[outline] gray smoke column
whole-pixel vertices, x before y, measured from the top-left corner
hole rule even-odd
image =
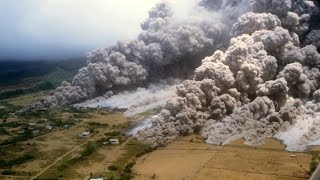
[[[249,6],[247,0],[208,0],[200,2],[196,0],[186,2],[174,3],[164,2],[157,4],[154,8],[149,11],[149,18],[141,24],[142,31],[135,40],[123,42],[119,42],[115,45],[110,47],[95,50],[89,53],[87,61],[88,65],[80,70],[71,83],[64,82],[61,87],[57,88],[52,94],[41,101],[31,106],[30,109],[47,108],[62,105],[67,105],[77,103],[87,99],[102,95],[107,92],[117,93],[127,89],[132,89],[136,87],[143,86],[151,82],[156,83],[160,80],[170,77],[179,78],[183,79],[188,78],[196,66],[200,65],[201,59],[215,50],[225,46],[230,38],[229,33],[232,25],[240,15],[247,11]],[[186,4],[188,8],[178,7]]]
[[[315,1],[299,0],[250,0],[251,11],[239,17],[229,32],[233,37],[225,51],[217,50],[210,56],[203,59],[200,67],[196,68],[192,80],[186,80],[181,84],[177,86],[177,96],[167,102],[163,110],[151,119],[152,125],[138,132],[135,136],[138,140],[152,146],[158,146],[165,145],[178,137],[192,133],[201,133],[207,143],[220,144],[225,144],[242,137],[246,140],[247,144],[262,144],[269,138],[275,136],[287,144],[289,150],[304,150],[308,145],[320,144],[320,120],[319,116],[320,108],[320,55],[318,51],[319,30],[315,24],[319,23],[319,18],[315,18],[319,12],[318,5]],[[292,140],[286,132],[297,132],[296,139]],[[302,131],[297,131],[301,125]]]

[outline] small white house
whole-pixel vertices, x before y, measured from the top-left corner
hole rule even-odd
[[[89,131],[86,131],[79,133],[79,136],[82,137],[86,137],[90,135],[91,133]]]
[[[119,140],[117,139],[110,139],[109,142],[109,144],[116,145],[120,144],[119,143]]]

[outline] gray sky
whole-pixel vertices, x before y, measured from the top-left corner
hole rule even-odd
[[[0,59],[8,58],[13,59],[31,59],[36,58],[53,59],[68,58],[72,56],[80,56],[85,52],[95,48],[105,47],[114,43],[118,40],[134,39],[140,30],[140,24],[148,15],[148,10],[152,8],[159,0],[0,0]]]

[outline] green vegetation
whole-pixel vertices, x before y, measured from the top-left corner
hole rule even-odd
[[[134,165],[137,158],[141,156],[154,150],[154,148],[150,148],[148,145],[142,144],[133,139],[127,144],[126,144],[125,148],[126,152],[123,156],[113,163],[113,165],[109,166],[108,169],[110,170],[109,175],[108,173],[109,178],[113,178],[123,180],[128,180],[133,178],[134,176],[132,169]]]
[[[2,142],[0,145],[1,146],[13,144],[13,145],[19,143],[17,142],[22,142],[32,138],[34,137],[31,131],[32,130],[26,129],[25,129],[23,133],[23,134],[16,136],[10,139],[8,139]]]
[[[68,124],[70,124],[72,120],[81,118],[87,116],[85,117],[92,116],[87,112],[82,112],[77,114],[73,114],[68,120],[67,118],[67,122],[62,118],[62,114],[66,112],[67,113],[69,113],[69,109],[67,108],[56,108],[52,109],[42,110],[26,112],[18,115],[19,119],[29,120],[30,119],[34,119],[32,120],[38,119],[40,123],[41,122],[50,122],[57,126],[62,126]]]
[[[91,112],[95,110],[96,109],[90,108],[84,108],[86,109],[80,108],[76,108],[72,106],[69,106],[65,108],[65,111],[71,113],[79,114],[83,114],[87,113],[86,114]]]
[[[6,128],[16,128],[20,127],[17,135],[0,143],[0,146],[12,144],[16,144],[16,143],[25,141],[34,137],[32,130],[28,126],[28,121],[39,125],[47,124],[53,127],[58,127],[62,128],[69,127],[73,125],[78,121],[76,117],[87,117],[91,116],[89,112],[93,110],[75,110],[71,108],[58,108],[43,110],[26,112],[22,114],[10,115],[18,108],[12,105],[8,105],[2,101],[2,105],[6,107],[5,109],[0,109],[0,119],[2,116],[3,120],[0,123],[0,135],[8,135],[10,134]],[[64,113],[69,113],[69,111],[78,112],[67,118],[61,115]],[[11,117],[9,116],[13,116],[17,119],[20,121],[14,121],[6,122],[6,118]],[[36,130],[40,130],[40,132],[44,132],[48,130],[43,130],[44,127],[38,126]],[[97,125],[96,123],[92,125]]]
[[[0,127],[7,127],[14,128],[18,127],[22,125],[23,124],[16,121],[11,121],[13,122],[4,122],[0,124]]]
[[[82,151],[80,156],[82,160],[83,159],[86,158],[91,155],[102,145],[103,139],[99,139],[101,140],[98,140],[94,142],[90,142],[83,151]]]
[[[108,170],[113,171],[119,170],[118,169],[118,167],[114,166],[116,165],[112,165],[108,167]]]
[[[311,152],[312,156],[312,158],[310,164],[310,169],[309,174],[312,174],[316,169],[320,162],[320,154],[317,152]]]
[[[105,127],[109,127],[109,125],[108,124],[104,124],[97,122],[88,122],[89,127],[88,128],[89,131],[92,132],[96,132],[94,131],[98,128]]]
[[[12,166],[22,164],[32,159],[34,159],[34,156],[31,154],[24,154],[23,156],[19,157],[16,159],[10,161],[6,163],[6,165],[11,167]]]
[[[19,118],[26,119],[46,119],[47,121],[52,120],[54,120],[60,117],[60,113],[63,111],[60,109],[48,109],[46,110],[30,111],[26,112],[22,114],[19,114]]]
[[[86,64],[84,59],[73,59],[61,61],[2,61],[0,63],[0,89],[2,85],[3,87],[4,91],[0,91],[0,99],[6,99],[16,97],[20,95],[24,95],[29,93],[33,93],[41,91],[53,89],[61,84],[62,81],[71,81],[73,77],[77,74],[78,70]]]
[[[115,125],[112,126],[113,129],[127,130],[131,128],[132,126],[133,125],[129,123],[131,122],[125,122],[127,123],[123,123]]]
[[[104,144],[101,143],[105,140],[104,139],[100,139],[98,140],[93,142],[89,142],[84,149],[80,154],[79,156],[73,158],[62,163],[58,168],[59,171],[63,171],[67,170],[67,168],[75,164],[85,160],[86,159],[91,155],[100,147]]]
[[[140,143],[135,140],[130,140],[125,146],[126,153],[124,154],[117,160],[111,165],[108,168],[109,172],[107,174],[107,178],[109,179],[113,179],[128,180],[133,178],[134,177],[134,173],[132,169],[135,164],[136,159],[141,156],[145,154],[154,150],[148,146]],[[87,159],[96,152],[98,148],[102,146],[105,139],[99,139],[99,140],[92,142],[88,143],[78,156],[72,158],[61,163],[57,168],[60,172],[68,171],[68,168]],[[115,134],[119,134],[117,133],[111,132],[110,135]]]
[[[33,155],[29,153],[25,154],[15,159],[11,160],[7,162],[1,162],[0,165],[2,167],[11,167],[13,166],[22,164],[30,160],[34,159],[34,155]]]
[[[10,135],[10,133],[6,131],[3,127],[0,127],[0,135]],[[1,125],[2,125],[2,124],[1,123]]]
[[[88,113],[83,113],[85,112],[81,113],[75,114],[74,113],[73,118],[90,118],[93,116]]]
[[[31,93],[33,93],[41,91],[49,90],[55,88],[55,86],[49,82],[47,81],[43,81],[29,88],[18,89],[10,91],[7,91],[0,93],[0,100],[3,99],[13,98],[21,95],[25,95]]]
[[[20,83],[24,81],[25,79],[35,77],[43,76],[49,72],[53,71],[56,68],[53,66],[55,62],[35,61],[0,61],[0,85],[3,86],[12,85]]]
[[[17,173],[14,171],[10,170],[6,170],[1,173],[3,175],[14,175]]]
[[[21,107],[16,106],[9,104],[6,102],[0,102],[0,106],[4,107],[0,109],[0,118],[5,119],[9,118],[11,113],[13,113],[20,109]]]
[[[106,136],[115,137],[121,135],[121,132],[119,131],[111,131],[113,132],[109,132],[105,133]]]

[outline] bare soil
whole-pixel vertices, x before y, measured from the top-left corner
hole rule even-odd
[[[259,146],[248,146],[243,144],[243,140],[239,140],[224,146],[211,145],[203,143],[198,137],[193,135],[179,139],[170,144],[166,147],[157,150],[138,159],[134,169],[138,175],[134,178],[138,180],[152,179],[175,180],[189,179],[202,180],[212,179],[219,180],[249,180],[253,179],[258,180],[297,180],[308,179],[309,164],[312,156],[307,153],[291,153],[284,150],[284,146],[274,139],[269,140],[266,144]],[[295,154],[295,158],[290,156]]]

